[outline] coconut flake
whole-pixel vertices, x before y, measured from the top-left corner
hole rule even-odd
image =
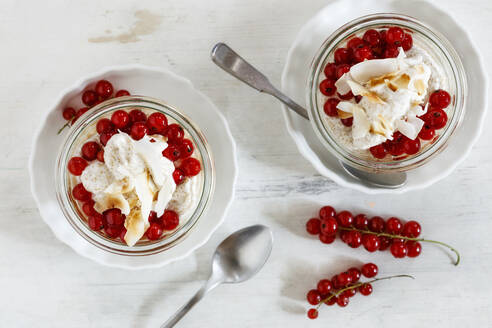
[[[394,58],[389,58],[385,59],[379,59],[367,60],[359,63],[351,67],[350,72],[351,77],[356,81],[360,83],[364,83],[368,81],[373,78],[388,74],[397,71],[399,67],[399,63],[398,59]]]
[[[364,110],[359,106],[354,106],[353,109],[353,116],[354,118],[352,128],[352,135],[354,139],[357,139],[365,137],[370,130],[370,122]]]
[[[344,73],[335,83],[338,93],[342,94],[342,95],[346,94],[352,90],[347,82],[350,80],[351,80],[350,72],[346,72],[348,73]]]

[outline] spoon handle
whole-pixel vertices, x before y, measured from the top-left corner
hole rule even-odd
[[[163,324],[162,324],[160,328],[169,328],[174,327],[176,323],[182,319],[205,295],[205,294],[213,289],[221,283],[219,280],[210,278],[207,282],[191,299]]]
[[[224,70],[233,76],[257,90],[274,96],[298,114],[306,119],[309,119],[307,111],[272,85],[268,78],[241,57],[228,46],[223,43],[218,43],[213,47],[211,54],[212,61]]]

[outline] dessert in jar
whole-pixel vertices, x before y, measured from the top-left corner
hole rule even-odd
[[[357,156],[371,160],[399,160],[418,154],[439,137],[440,130],[446,126],[448,119],[446,110],[454,97],[447,91],[447,80],[442,68],[424,49],[413,43],[412,31],[395,26],[378,29],[368,29],[353,35],[334,51],[331,60],[324,68],[324,78],[319,84],[320,99],[325,114],[323,119],[331,134],[344,147]]]
[[[90,229],[110,239],[118,240],[129,246],[135,246],[139,241],[164,239],[185,224],[194,213],[202,194],[204,179],[202,159],[187,131],[181,126],[160,112],[141,108],[111,111],[85,128],[77,138],[74,152],[66,165],[69,174],[69,186],[74,202]]]

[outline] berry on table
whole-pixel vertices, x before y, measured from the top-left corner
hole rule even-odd
[[[405,242],[401,241],[393,241],[393,242],[390,248],[392,255],[396,258],[404,258],[406,255],[407,257],[408,249],[406,245]]]
[[[367,263],[362,266],[361,271],[362,275],[366,277],[367,278],[372,278],[376,276],[378,272],[378,268],[376,264],[372,263]]]
[[[308,220],[306,224],[306,230],[309,234],[313,235],[317,235],[320,234],[321,228],[320,230],[321,225],[321,221],[319,219],[315,218],[312,218]]]
[[[97,82],[95,86],[95,92],[103,99],[108,99],[113,93],[113,87],[111,83],[109,81],[105,80],[101,80]]]

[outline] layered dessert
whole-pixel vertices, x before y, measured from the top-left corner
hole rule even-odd
[[[70,173],[70,183],[73,200],[83,219],[87,221],[89,228],[115,240],[119,239],[130,247],[142,240],[158,240],[170,235],[186,222],[193,214],[200,200],[203,188],[203,178],[202,161],[199,152],[195,152],[195,145],[190,136],[179,124],[172,122],[162,113],[145,109],[116,110],[84,129],[75,145],[76,151],[68,162],[67,168]]]
[[[330,62],[324,67],[325,78],[319,83],[320,101],[319,107],[324,109],[323,123],[333,138],[344,148],[358,157],[371,160],[399,160],[418,153],[438,138],[439,131],[445,127],[448,119],[446,109],[450,105],[452,97],[446,90],[447,81],[442,69],[424,49],[414,45],[411,33],[398,27],[391,27],[378,30],[370,29],[358,35],[353,35],[332,53]]]

